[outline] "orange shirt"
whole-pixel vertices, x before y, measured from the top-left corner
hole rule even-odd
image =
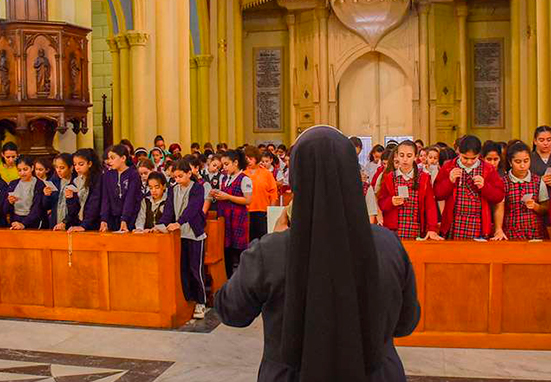
[[[262,167],[259,166],[254,170],[249,167],[244,173],[251,178],[253,185],[252,201],[248,208],[250,212],[267,212],[267,207],[272,205],[277,201],[278,195],[276,182],[271,172]]]

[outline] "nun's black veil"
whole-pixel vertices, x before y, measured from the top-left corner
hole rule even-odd
[[[282,354],[287,363],[299,369],[301,382],[366,381],[368,374],[380,366],[384,341],[383,324],[384,311],[378,259],[370,227],[366,204],[363,195],[358,161],[353,146],[346,137],[337,130],[328,126],[318,126],[310,129],[300,136],[293,148],[291,159],[291,184],[294,197],[290,234],[291,242],[286,261],[286,288],[282,342]]]

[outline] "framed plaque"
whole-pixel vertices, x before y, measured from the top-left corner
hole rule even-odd
[[[282,100],[283,92],[283,47],[272,47],[270,48],[255,48],[253,52],[254,84],[254,93],[253,97],[254,103],[254,133],[279,132],[283,132],[283,104]]]
[[[472,128],[505,128],[504,115],[504,56],[503,51],[504,43],[504,39],[477,39],[471,41],[471,52],[473,73],[472,76]]]

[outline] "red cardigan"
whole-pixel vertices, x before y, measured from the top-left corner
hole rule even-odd
[[[428,231],[438,231],[438,221],[437,206],[431,184],[431,179],[430,175],[424,172],[419,172],[419,176],[418,180],[419,186],[419,221],[423,237]],[[381,189],[378,196],[378,203],[380,208],[383,213],[383,223],[385,227],[391,230],[398,230],[399,207],[392,205],[392,197],[396,196],[393,173],[387,173],[384,177],[382,181]]]
[[[482,209],[482,234],[489,237],[492,233],[492,212],[491,205],[500,203],[504,198],[505,194],[503,181],[496,170],[490,165],[481,160],[482,171],[484,180],[484,187],[480,190]],[[447,235],[451,229],[454,218],[458,180],[454,184],[450,180],[450,174],[453,169],[459,167],[456,160],[451,160],[443,165],[438,174],[434,184],[434,193],[437,201],[445,200],[445,207],[442,214],[441,231],[442,235]]]

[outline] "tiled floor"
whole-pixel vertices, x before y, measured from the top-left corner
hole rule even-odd
[[[182,331],[151,330],[20,321],[0,320],[0,381],[27,382],[151,382],[238,382],[255,381],[262,350],[262,325],[259,319],[249,328],[237,329],[216,325],[216,319],[211,316],[208,321],[187,327]],[[497,379],[503,382],[517,380],[551,381],[551,352],[474,350],[421,348],[399,348],[400,353],[411,382],[479,382]]]

